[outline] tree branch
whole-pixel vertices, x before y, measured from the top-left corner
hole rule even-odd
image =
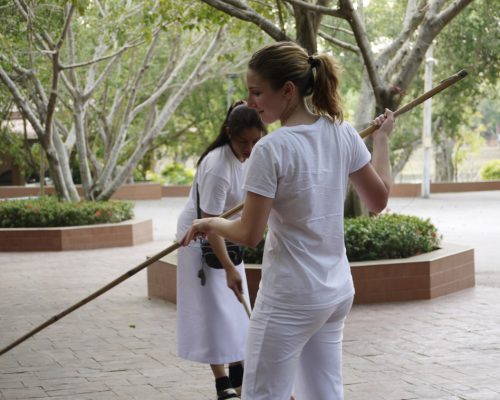
[[[334,9],[327,7],[315,5],[301,0],[283,0],[286,2],[306,10],[313,11],[320,14],[327,15],[339,18],[345,19],[346,17],[344,13],[341,8]]]
[[[356,46],[342,41],[331,36],[322,31],[319,31],[319,36],[331,43],[346,50],[350,51],[358,55],[360,55],[360,51],[359,47]]]
[[[324,23],[322,23],[321,26],[331,30],[341,32],[351,36],[354,36],[353,32],[350,30],[340,27],[335,27],[335,26]]]
[[[435,7],[437,3],[432,4],[427,11],[424,21],[419,30],[418,36],[409,55],[406,59],[401,67],[399,76],[395,79],[395,84],[404,90],[408,87],[410,82],[416,74],[421,63],[425,56],[425,53],[435,38],[444,27],[448,23],[468,5],[473,1],[471,0],[456,0],[445,9],[442,13],[435,14],[439,11]]]
[[[112,54],[111,54],[91,60],[79,63],[69,64],[71,65],[65,65],[61,64],[59,69],[64,70],[78,68],[87,66],[121,55],[122,53],[131,48],[137,47],[145,42],[144,40],[140,40],[140,41],[124,46],[120,49]]]
[[[37,117],[35,115],[28,102],[23,96],[19,90],[16,85],[11,79],[4,69],[0,66],[0,79],[9,90],[18,106],[22,111],[24,116],[27,118],[37,134],[40,140],[42,140],[44,135],[44,129]]]
[[[365,30],[364,25],[354,8],[350,0],[339,0],[339,5],[343,15],[349,23],[355,36],[362,57],[364,62],[367,73],[373,89],[377,104],[385,104],[385,100],[386,88],[381,79],[379,71],[372,52],[370,44],[367,38],[367,34]]]
[[[237,0],[201,0],[205,3],[215,8],[241,20],[253,23],[275,40],[278,41],[291,41],[293,40],[278,27],[274,23],[263,17],[245,4],[244,2]]]
[[[409,0],[403,27],[399,34],[381,53],[376,60],[382,65],[385,64],[389,58],[393,56],[396,52],[400,50],[407,40],[415,31],[424,18],[427,8],[428,10],[427,0],[421,0],[414,10],[410,9],[411,3]]]

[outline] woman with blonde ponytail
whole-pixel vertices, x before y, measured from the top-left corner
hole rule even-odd
[[[261,283],[250,322],[245,359],[242,400],[289,400],[294,387],[296,400],[343,400],[342,369],[342,341],[344,322],[352,304],[354,289],[344,244],[343,221],[344,200],[349,180],[369,209],[377,214],[386,207],[392,178],[389,164],[388,143],[394,121],[393,114],[389,109],[373,121],[379,127],[373,134],[373,156],[367,149],[357,132],[343,118],[338,90],[339,74],[335,61],[328,55],[309,55],[294,42],[280,42],[262,48],[252,56],[247,69],[248,106],[256,110],[264,123],[281,122],[281,127],[258,142],[250,157],[244,188],[247,192],[241,218],[231,221],[215,218],[195,220],[180,243],[186,245],[198,235],[217,234],[237,243],[253,246],[259,242],[267,224],[268,230],[264,252]]]

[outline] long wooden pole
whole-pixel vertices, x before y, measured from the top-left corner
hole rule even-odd
[[[175,243],[163,250],[117,278],[92,294],[58,314],[52,317],[43,323],[1,350],[0,351],[0,356],[17,346],[37,333],[61,319],[65,316],[74,311],[103,294],[134,275],[148,266],[181,247],[179,243],[175,242]],[[228,218],[241,211],[243,207],[243,203],[227,211],[220,216],[224,218]]]
[[[158,260],[178,249],[181,246],[177,242],[158,253],[114,280],[108,284],[67,309],[49,319],[6,347],[0,350],[0,356],[17,346],[37,333],[61,319],[65,316],[74,311],[103,294]],[[404,114],[431,97],[464,78],[468,73],[464,70],[458,71],[458,73],[443,81],[440,84],[394,112],[395,117]],[[242,203],[222,214],[221,218],[227,218],[239,212],[244,208]],[[378,128],[373,125],[359,133],[364,138],[368,136]],[[250,317],[250,310],[245,300],[241,297],[242,302],[246,312]]]
[[[423,94],[404,106],[400,108],[394,112],[394,117],[397,117],[411,110],[431,97],[459,81],[466,77],[468,74],[466,70],[461,70],[461,71],[442,81],[436,86]],[[361,137],[365,138],[375,131],[378,127],[374,125],[372,125],[360,132]]]

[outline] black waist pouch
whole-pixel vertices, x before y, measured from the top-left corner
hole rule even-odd
[[[208,240],[204,239],[201,243],[202,258],[204,263],[209,267],[216,269],[222,269],[223,267],[220,262],[216,255],[213,251]],[[243,259],[243,251],[242,247],[229,241],[225,240],[226,249],[230,259],[235,266],[239,265]]]

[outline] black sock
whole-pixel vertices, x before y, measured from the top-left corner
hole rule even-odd
[[[240,386],[242,385],[243,375],[243,366],[240,362],[239,364],[231,365],[229,367],[229,378],[233,387],[235,388]]]
[[[227,376],[222,376],[224,377],[217,378],[215,381],[216,389],[217,393],[219,393],[224,390],[232,387],[231,384],[231,382]]]

